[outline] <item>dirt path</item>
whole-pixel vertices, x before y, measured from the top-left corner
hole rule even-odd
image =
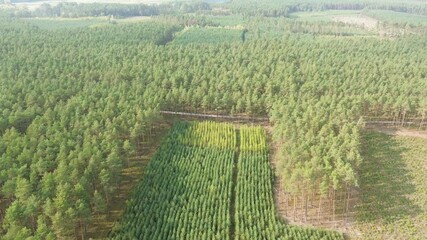
[[[263,123],[268,123],[269,119],[270,118],[262,117],[257,117],[241,115],[224,115],[212,113],[208,114],[200,113],[180,112],[170,111],[160,111],[161,114],[166,115],[173,115],[186,118],[194,118],[209,119],[213,119],[224,120],[232,122],[242,122]]]
[[[370,126],[365,129],[372,130],[387,134],[388,135],[400,136],[411,137],[415,137],[427,139],[427,131],[421,131],[403,128],[391,128],[380,126]]]

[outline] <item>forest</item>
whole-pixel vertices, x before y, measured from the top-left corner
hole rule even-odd
[[[87,239],[92,236],[116,239],[162,239],[166,237],[200,239],[210,238],[227,239],[343,239],[340,229],[329,230],[292,226],[287,220],[306,223],[311,219],[310,207],[316,209],[315,216],[332,212],[329,221],[335,222],[339,212],[347,216],[354,210],[351,201],[354,192],[361,192],[361,206],[370,206],[363,188],[367,182],[366,165],[370,167],[367,142],[379,136],[366,134],[365,125],[372,121],[386,121],[395,126],[407,126],[420,131],[427,128],[427,24],[423,23],[427,8],[424,1],[355,1],[347,0],[311,1],[235,1],[229,2],[163,2],[159,4],[63,3],[53,6],[45,3],[35,10],[24,9],[10,5],[0,6],[0,179],[0,239]],[[162,123],[169,120],[160,111],[222,114],[231,116],[264,117],[269,119],[269,134],[262,127],[208,122],[178,122],[173,125],[158,147],[122,209],[123,218],[113,220],[115,226],[102,236],[91,231],[96,215],[111,216],[110,207],[125,182],[123,173],[161,131]],[[412,16],[398,18],[399,23],[378,19],[374,28],[334,20],[336,16],[358,18],[382,16],[380,11],[389,11],[389,15],[404,13]],[[289,212],[286,222],[278,216],[273,189],[279,178]],[[399,237],[421,239],[425,231],[402,228]],[[295,18],[293,13],[322,12],[322,21]],[[270,146],[275,146],[276,163],[273,168],[269,163],[273,157]],[[139,21],[123,21],[129,17],[146,17]],[[194,209],[186,209],[184,202],[194,202]],[[427,212],[425,206],[419,203],[422,214]],[[333,16],[327,16],[331,11],[340,11]],[[182,174],[176,169],[189,169]]]

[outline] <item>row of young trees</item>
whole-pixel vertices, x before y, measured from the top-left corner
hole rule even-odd
[[[186,145],[198,147],[206,147],[224,149],[234,149],[236,145],[235,129],[232,124],[216,124],[213,122],[206,121],[201,123],[193,124],[186,128],[185,128],[184,134],[179,135],[176,137],[178,142]]]
[[[232,188],[233,163],[236,133],[231,125],[211,122],[193,123],[178,122],[172,128],[163,145],[159,148],[147,167],[141,182],[135,189],[134,193],[120,222],[113,230],[111,239],[229,239],[231,194]]]

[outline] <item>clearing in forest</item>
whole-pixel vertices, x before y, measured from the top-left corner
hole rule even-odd
[[[291,239],[343,239],[343,234],[334,232],[285,225],[277,216],[272,191],[272,171],[270,166],[266,134],[264,128],[242,126],[238,128],[228,123],[200,122],[178,122],[173,126],[165,140],[148,165],[140,182],[135,189],[121,220],[114,228],[111,235],[112,239]]]
[[[369,30],[375,30],[377,27],[378,22],[376,19],[369,17],[361,15],[356,15],[352,16],[338,16],[332,17],[333,20],[338,22],[342,22],[348,24],[359,26],[365,28]]]
[[[361,170],[360,195],[359,202],[356,208],[356,223],[354,227],[359,234],[352,236],[356,239],[426,239],[427,233],[427,184],[425,180],[427,169],[427,140],[419,137],[393,136],[368,130],[363,137],[363,151],[364,163]]]

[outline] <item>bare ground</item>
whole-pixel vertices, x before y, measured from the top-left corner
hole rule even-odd
[[[365,28],[369,30],[375,30],[377,27],[378,20],[377,20],[373,18],[361,15],[355,15],[353,16],[336,16],[332,17],[332,20],[338,22],[342,22],[346,24],[356,25],[360,27]]]
[[[336,201],[335,215],[330,201],[323,197],[321,204],[321,212],[319,215],[319,206],[320,194],[315,194],[309,197],[307,216],[306,220],[304,214],[303,199],[298,195],[295,199],[285,192],[282,185],[283,181],[277,173],[277,169],[275,169],[276,177],[273,189],[277,212],[285,221],[291,224],[305,226],[311,226],[340,231],[344,233],[351,239],[361,239],[361,234],[354,225],[355,223],[355,210],[354,208],[358,201],[359,193],[356,189],[352,190],[349,205],[349,212],[345,215],[345,192],[337,192]],[[411,137],[417,137],[427,139],[427,131],[421,131],[403,128],[392,128],[384,126],[370,126],[365,129],[381,132],[389,135]],[[271,145],[270,152],[273,168],[277,168],[278,154],[278,150],[280,143],[274,142],[270,140]],[[273,130],[269,125],[266,129],[271,134]]]
[[[411,129],[403,128],[394,128],[379,126],[369,126],[371,127],[367,127],[367,129],[376,131],[387,134],[388,135],[402,136],[409,137],[415,137],[427,139],[427,131],[420,131]]]

